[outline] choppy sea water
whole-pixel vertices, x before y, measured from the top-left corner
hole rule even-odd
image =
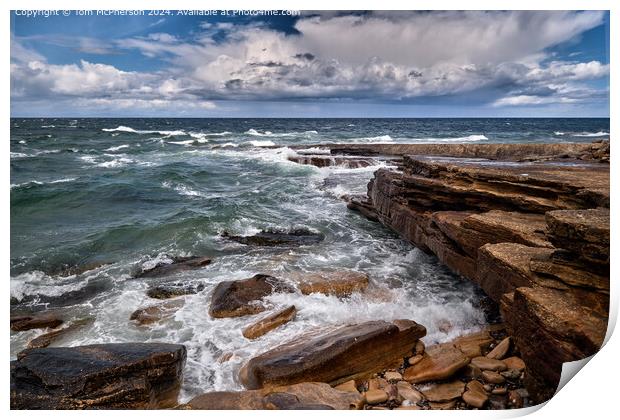
[[[286,146],[317,143],[432,142],[555,142],[609,139],[609,119],[459,119],[455,120],[357,119],[11,119],[11,305],[13,313],[50,308],[70,319],[92,319],[87,325],[52,345],[75,345],[110,342],[155,341],[182,343],[189,348],[182,396],[184,400],[207,390],[241,389],[235,375],[247,359],[309,330],[365,320],[408,318],[427,326],[427,342],[445,341],[485,325],[480,291],[383,227],[347,210],[340,196],[347,193],[363,193],[377,166],[362,169],[318,168],[291,163],[287,158],[297,153]],[[265,314],[231,319],[211,319],[208,314],[209,295],[216,283],[268,272],[286,279],[287,273],[337,269],[357,270],[367,273],[382,293],[356,294],[345,300],[322,295],[278,294],[266,299],[275,308],[294,303],[299,310],[296,320],[252,342],[241,335],[242,329]],[[200,293],[185,297],[185,304],[174,317],[152,326],[140,327],[128,320],[134,309],[159,302],[146,296],[148,286],[178,281],[207,286]],[[326,238],[320,244],[295,248],[262,248],[243,245],[220,238],[220,232],[247,235],[266,228],[289,229],[300,227],[322,232]],[[131,278],[132,273],[174,256],[214,256],[213,265],[164,279]],[[13,358],[39,331],[11,333],[11,353]],[[62,271],[72,267],[94,267],[82,274],[72,275]],[[217,360],[226,353],[234,354],[227,362]]]

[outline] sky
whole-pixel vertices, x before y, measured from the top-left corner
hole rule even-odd
[[[609,11],[526,11],[304,12],[295,16],[248,16],[217,13],[210,15],[188,15],[173,11],[158,15],[107,16],[93,15],[24,16],[14,11],[11,17],[11,116],[16,117],[609,117]]]

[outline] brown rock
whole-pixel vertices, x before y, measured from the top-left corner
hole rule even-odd
[[[423,400],[424,396],[418,391],[414,389],[408,384],[401,384],[397,385],[397,389],[398,393],[403,400],[407,400],[413,403],[417,403]]]
[[[429,405],[431,409],[436,410],[450,410],[455,408],[456,406],[456,400],[451,400],[453,401],[443,402],[430,402]]]
[[[160,321],[173,315],[184,305],[184,299],[177,299],[173,300],[170,300],[154,305],[138,309],[131,314],[130,319],[137,322],[138,324],[143,325],[151,324]]]
[[[405,370],[404,379],[413,383],[418,383],[445,379],[453,375],[455,372],[464,367],[469,363],[469,359],[459,350],[451,344],[442,344],[427,348],[424,357],[421,361]]]
[[[507,337],[503,340],[486,355],[487,358],[494,359],[503,359],[504,357],[507,353],[510,347],[510,337]]]
[[[409,358],[408,361],[409,365],[414,365],[421,361],[423,359],[423,355],[417,355]]]
[[[325,167],[338,166],[351,169],[368,167],[369,166],[377,165],[379,162],[371,158],[354,158],[343,156],[307,155],[298,155],[294,156],[290,156],[286,159],[290,161],[301,164],[317,166],[318,167]]]
[[[504,362],[499,360],[493,359],[486,357],[476,357],[471,360],[471,364],[475,366],[484,371],[485,370],[501,371],[506,370],[506,366]]]
[[[415,346],[415,355],[423,355],[425,352],[425,345],[423,341],[419,339]]]
[[[376,378],[372,378],[368,380],[367,387],[368,390],[381,389],[382,389],[386,388],[389,384],[385,379],[378,377]]]
[[[521,392],[518,392],[521,390],[510,390],[508,394],[508,400],[511,406],[515,408],[522,408],[524,404],[524,399]]]
[[[280,292],[293,292],[292,288],[281,280],[264,274],[258,274],[253,277],[241,280],[220,282],[216,287],[212,295],[209,312],[212,317],[216,318],[235,317],[255,314],[264,311],[265,307],[261,304],[255,302],[273,293]]]
[[[15,316],[10,318],[10,327],[12,331],[22,331],[40,328],[55,328],[62,324],[63,320],[52,314],[41,313],[43,314],[37,314],[26,316]]]
[[[312,231],[305,228],[300,228],[287,231],[279,230],[264,230],[254,235],[248,236],[241,236],[231,235],[227,232],[222,232],[222,237],[247,245],[262,246],[293,246],[312,245],[320,242],[325,238],[322,233]]]
[[[477,408],[481,408],[485,405],[488,400],[488,396],[484,393],[479,392],[470,390],[466,390],[462,396],[462,399],[469,405]]]
[[[432,385],[429,389],[422,391],[427,400],[434,402],[446,402],[458,398],[462,396],[465,390],[465,384],[462,382],[457,380],[452,382]]]
[[[475,379],[481,378],[482,374],[482,370],[479,368],[470,363],[463,370],[463,374],[466,378]]]
[[[425,328],[412,321],[402,322],[397,325],[382,321],[372,321],[361,324],[342,327],[326,334],[310,337],[303,337],[262,354],[250,360],[240,371],[239,380],[249,389],[257,389],[265,386],[295,383],[306,381],[321,381],[336,384],[345,382],[352,379],[363,378],[378,370],[400,365],[404,357],[410,353],[416,341],[426,333]]]
[[[325,272],[319,273],[297,274],[295,278],[299,283],[299,288],[302,293],[306,295],[314,293],[319,293],[341,297],[345,297],[350,295],[355,292],[360,292],[364,290],[368,287],[369,281],[368,276],[362,273],[347,271],[341,271],[337,272]]]
[[[505,387],[500,387],[492,390],[492,394],[495,395],[505,395],[507,392],[507,388]]]
[[[43,348],[47,347],[52,343],[63,337],[72,333],[88,323],[92,321],[92,319],[82,319],[73,322],[65,327],[42,334],[33,339],[28,343],[27,348]]]
[[[479,393],[486,394],[483,384],[481,383],[477,380],[473,380],[469,382],[468,382],[466,386],[468,390]]]
[[[209,257],[174,257],[172,263],[166,264],[160,264],[153,268],[141,272],[134,276],[134,278],[149,277],[159,277],[168,276],[183,271],[191,270],[203,267],[209,265],[213,260]]]
[[[180,345],[153,343],[123,343],[121,344],[104,344],[74,347],[62,347],[25,350],[18,355],[17,360],[11,363],[11,409],[59,409],[110,408],[139,409],[172,407],[176,405],[186,356],[185,346]]]
[[[501,384],[505,382],[505,378],[501,375],[498,372],[486,370],[482,372],[482,379],[488,383],[497,384]]]
[[[274,313],[273,313],[251,325],[243,330],[243,336],[249,339],[255,339],[280,326],[290,321],[295,318],[297,312],[295,306],[290,306],[282,310]]]
[[[484,348],[490,344],[494,341],[487,330],[480,332],[459,337],[453,341],[454,345],[469,358],[477,357],[482,355],[482,348]]]
[[[382,403],[388,400],[388,395],[385,391],[375,389],[377,390],[370,390],[364,393],[364,396],[368,404],[377,404]]]
[[[360,392],[346,392],[335,389],[324,383],[300,383],[293,385],[247,391],[210,392],[196,397],[187,403],[185,408],[191,409],[214,410],[268,409],[334,409],[341,410],[362,408],[364,400]]]
[[[352,392],[359,392],[357,388],[355,380],[351,380],[333,387],[341,391]]]
[[[523,371],[526,367],[524,361],[518,357],[514,356],[502,360],[505,364],[509,370],[516,370]]]
[[[389,372],[385,372],[384,376],[385,380],[390,381],[400,381],[404,378],[402,376],[399,372],[393,371],[387,371]]]

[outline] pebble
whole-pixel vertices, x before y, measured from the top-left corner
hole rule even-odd
[[[366,392],[364,395],[368,404],[377,404],[382,403],[388,400],[388,395],[385,391],[378,389],[374,389]]]
[[[467,404],[473,407],[481,408],[485,405],[488,400],[488,396],[484,393],[479,392],[470,390],[468,390],[463,394],[462,398]]]
[[[505,395],[507,392],[507,388],[505,387],[500,387],[492,390],[492,394],[495,395]]]
[[[486,394],[486,390],[484,385],[483,387],[483,384],[476,380],[474,380],[469,382],[468,381],[467,386],[466,386],[468,390],[479,393]]]
[[[382,389],[386,387],[388,384],[388,382],[382,378],[373,378],[368,381],[368,388],[367,388],[369,391],[374,390]]]
[[[420,355],[416,355],[409,358],[408,361],[409,365],[414,365],[421,361],[423,359],[423,355],[419,354]]]
[[[415,355],[423,355],[425,351],[425,346],[423,342],[419,340],[418,340],[415,347]]]
[[[499,371],[503,371],[507,369],[506,365],[503,361],[489,358],[485,357],[476,357],[471,360],[471,364],[477,367],[482,370]]]
[[[414,389],[407,383],[407,386],[403,385],[397,385],[398,394],[405,400],[407,400],[413,403],[417,403],[423,400],[424,396],[418,391]]]
[[[512,380],[516,380],[520,378],[521,374],[521,373],[519,370],[512,369],[505,371],[501,372],[501,375],[507,379]]]
[[[351,380],[336,386],[335,385],[335,389],[337,389],[341,391],[352,392],[359,392],[357,388],[354,380]]]
[[[390,381],[400,381],[404,378],[402,376],[399,372],[393,371],[387,371],[389,372],[385,372],[384,377],[385,380]]]
[[[431,409],[438,410],[450,410],[455,408],[456,406],[456,400],[451,400],[453,401],[443,402],[430,402],[429,404],[431,408]]]
[[[486,371],[486,370],[482,372],[482,376],[484,380],[488,383],[497,384],[501,384],[505,382],[505,378],[501,375],[496,372],[492,371]]]
[[[509,370],[515,369],[516,370],[523,371],[526,367],[524,362],[521,358],[514,356],[502,360],[506,365]]]
[[[507,354],[510,347],[510,337],[507,337],[503,340],[489,352],[486,356],[487,358],[494,359],[502,359]]]

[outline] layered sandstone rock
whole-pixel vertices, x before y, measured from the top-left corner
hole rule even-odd
[[[307,155],[297,155],[288,157],[288,160],[296,163],[315,166],[318,167],[325,167],[338,166],[351,169],[360,168],[377,165],[379,163],[377,160],[370,158],[355,158],[343,156]]]
[[[186,348],[181,345],[152,343],[124,343],[120,344],[104,344],[62,348],[28,349],[19,354],[17,360],[11,363],[11,409],[80,409],[89,408],[140,409],[172,407],[176,405],[186,357]]]
[[[333,385],[368,376],[380,369],[401,365],[404,357],[410,355],[417,342],[426,332],[425,328],[412,321],[400,320],[392,322],[374,321],[339,328],[326,334],[309,337],[303,337],[268,351],[250,360],[240,371],[239,378],[242,384],[249,389],[257,389],[267,386],[283,385],[309,381],[327,382]]]
[[[366,289],[369,283],[369,279],[366,274],[352,271],[336,271],[332,272],[298,273],[293,274],[291,278],[297,282],[299,290],[306,295],[314,293],[318,293],[340,297],[345,297],[350,295],[355,292],[360,292]]]
[[[245,338],[251,339],[255,339],[288,322],[295,318],[297,311],[294,305],[271,314],[264,318],[245,328],[242,333]]]
[[[426,252],[433,252],[440,261],[456,272],[476,282],[501,308],[516,345],[523,352],[530,393],[538,403],[554,393],[561,369],[561,363],[590,355],[600,347],[605,332],[609,303],[609,166],[591,161],[604,160],[606,145],[569,144],[564,145],[483,145],[446,148],[436,145],[394,145],[394,154],[413,153],[538,161],[528,163],[404,156],[401,170],[379,169],[369,184],[367,198],[349,198],[349,207],[391,228]],[[477,345],[456,348],[471,357],[478,353]],[[421,369],[418,362],[408,372]],[[531,340],[534,329],[539,339]],[[567,156],[574,160],[557,160]]]

